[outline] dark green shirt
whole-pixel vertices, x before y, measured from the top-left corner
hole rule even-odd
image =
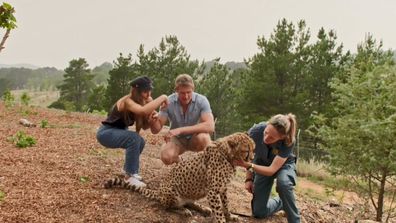
[[[254,163],[259,165],[270,166],[276,156],[278,155],[283,158],[287,158],[286,163],[295,162],[295,155],[293,154],[294,144],[290,147],[286,145],[284,140],[280,140],[273,144],[265,144],[263,140],[264,140],[264,131],[267,125],[264,122],[257,124],[250,128],[248,132],[250,136],[254,141],[256,145],[255,150]]]

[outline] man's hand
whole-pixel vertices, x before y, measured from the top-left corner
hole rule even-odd
[[[169,104],[169,102],[170,101],[166,100],[165,101],[161,103],[160,107],[160,111],[165,111],[167,108]]]
[[[148,121],[150,124],[156,122],[158,119],[158,112],[154,111],[149,115],[148,120]]]
[[[168,130],[170,131],[164,136],[164,140],[168,143],[170,141],[171,137],[175,137],[181,134],[181,132],[179,128],[175,128],[177,129]]]

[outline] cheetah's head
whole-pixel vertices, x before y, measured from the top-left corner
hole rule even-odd
[[[223,138],[222,140],[226,142],[227,148],[227,155],[229,156],[230,160],[239,160],[241,159],[248,162],[252,161],[254,157],[254,152],[255,144],[253,140],[251,138],[246,132],[242,133],[243,132],[238,132],[233,134],[232,134]]]

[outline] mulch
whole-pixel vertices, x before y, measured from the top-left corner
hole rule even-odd
[[[124,158],[122,149],[106,149],[97,143],[95,135],[103,116],[81,113],[67,112],[58,110],[35,107],[25,107],[15,106],[11,108],[5,108],[0,102],[0,222],[162,222],[209,222],[210,218],[206,218],[195,212],[193,217],[188,217],[166,210],[155,201],[149,200],[138,194],[122,189],[103,189],[104,181],[120,173]],[[304,222],[350,222],[357,217],[357,207],[341,205],[330,207],[328,203],[318,202],[299,194],[298,201]],[[153,135],[147,131],[142,133],[147,142],[146,147],[141,156],[141,173],[149,187],[154,188],[159,185],[162,176],[169,168],[159,160],[159,150],[162,139],[160,135]],[[229,186],[230,210],[249,216],[251,195],[244,190],[242,181],[236,177]],[[33,147],[19,148],[8,139],[15,135],[19,130],[35,138],[38,142]],[[240,217],[240,222],[287,222],[282,212],[272,217],[264,220],[259,220],[247,217]],[[25,118],[37,125],[36,127],[25,127],[18,123],[21,118]],[[49,124],[44,128],[39,127],[44,119]],[[201,203],[207,204],[204,198]]]

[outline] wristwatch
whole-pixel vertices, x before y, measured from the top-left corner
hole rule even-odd
[[[255,171],[254,170],[254,164],[252,163],[251,162],[250,166],[249,166],[245,169],[251,172]]]

